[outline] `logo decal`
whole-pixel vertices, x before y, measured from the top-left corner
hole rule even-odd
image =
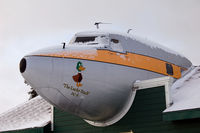
[[[71,94],[72,96],[76,96],[77,97],[81,94],[85,95],[86,96],[90,94],[90,92],[86,90],[77,88],[69,85],[70,84],[64,83],[63,86],[64,84],[64,88],[65,88],[72,91]]]
[[[85,70],[85,66],[84,68],[82,62],[79,61],[77,64],[76,68],[78,72],[79,73],[73,76],[72,75],[73,80],[77,83],[76,84],[77,87],[81,87],[82,86],[81,82],[83,78],[82,73],[81,75],[81,71],[84,71]]]

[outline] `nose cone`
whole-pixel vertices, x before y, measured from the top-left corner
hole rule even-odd
[[[24,73],[26,69],[26,63],[27,65],[26,60],[24,57],[20,62],[19,67],[21,73]]]

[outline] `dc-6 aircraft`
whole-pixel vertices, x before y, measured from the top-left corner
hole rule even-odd
[[[74,35],[74,36],[68,44],[38,51],[25,56],[20,63],[20,71],[26,82],[35,89],[38,94],[56,107],[65,111],[69,112],[82,118],[87,122],[95,126],[108,126],[120,120],[127,112],[131,106],[135,96],[136,91],[133,88],[133,84],[138,80],[143,80],[165,76],[170,76],[176,79],[181,78],[190,68],[192,64],[189,60],[173,51],[157,46],[148,43],[129,34],[114,33],[97,30],[97,31],[80,32]]]

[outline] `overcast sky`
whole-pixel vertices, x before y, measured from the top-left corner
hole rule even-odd
[[[125,32],[130,28],[133,29],[132,34],[136,34],[153,41],[159,43],[184,55],[192,61],[195,66],[200,64],[199,56],[200,42],[200,0],[0,0],[0,82],[0,113],[13,107],[29,99],[27,93],[30,87],[26,86],[19,72],[18,65],[21,58],[28,53],[38,49],[54,45],[61,45],[60,43],[64,41],[68,41],[75,32],[86,30],[95,30],[94,23],[99,21],[112,23],[112,25],[102,25],[101,28],[108,30],[110,29]]]

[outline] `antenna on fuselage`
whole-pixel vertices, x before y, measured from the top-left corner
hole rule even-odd
[[[110,24],[112,23],[107,23],[99,22],[95,22],[94,26],[95,24],[96,26],[96,28],[99,29],[99,25],[102,24]]]
[[[128,29],[127,33],[129,34],[132,29]]]

